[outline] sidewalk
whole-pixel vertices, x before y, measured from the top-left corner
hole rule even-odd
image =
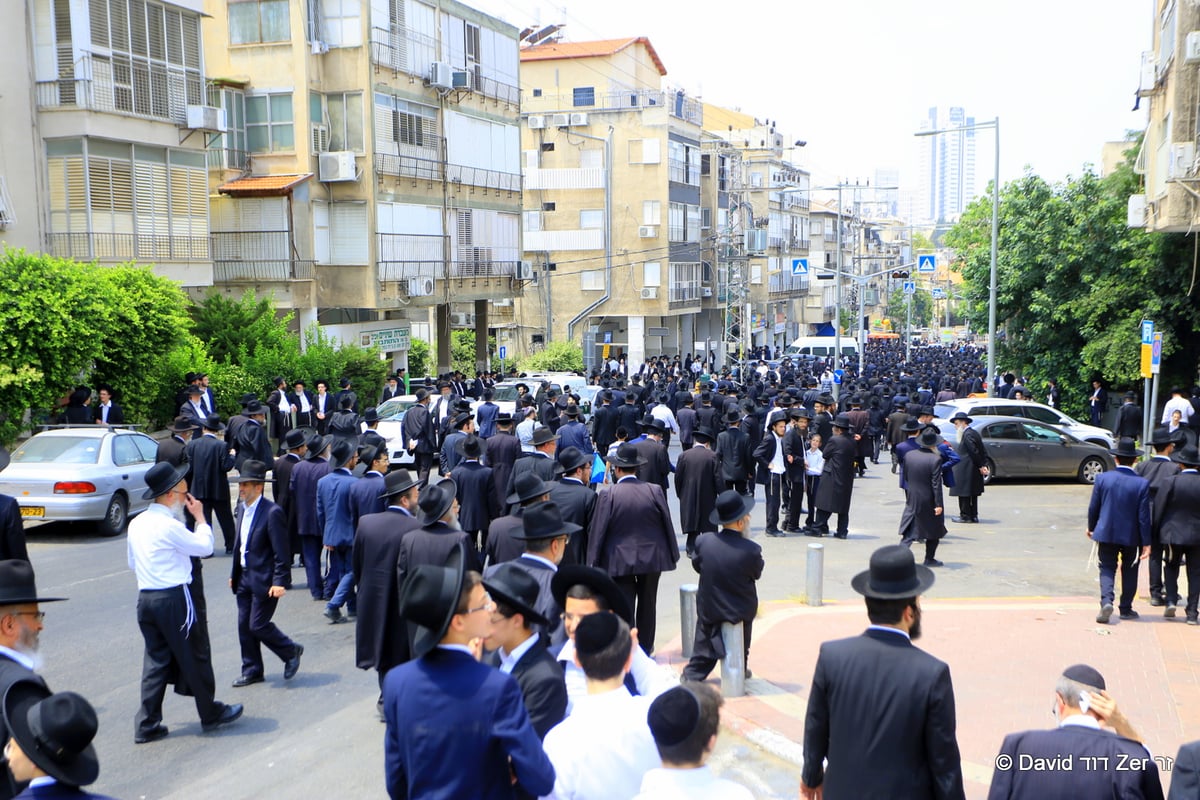
[[[1144,601],[1134,604],[1143,616],[1138,620],[1096,625],[1097,600],[1088,597],[952,599],[926,597],[922,599],[923,636],[916,644],[950,665],[957,705],[958,738],[968,798],[986,798],[996,753],[1005,734],[1024,729],[1053,727],[1052,708],[1055,681],[1067,665],[1083,662],[1097,668],[1105,678],[1110,693],[1158,759],[1165,791],[1171,774],[1160,765],[1174,757],[1181,743],[1200,738],[1200,666],[1200,629],[1184,625],[1182,617],[1168,622]],[[797,786],[808,688],[821,642],[860,634],[868,624],[861,600],[832,602],[818,609],[790,602],[763,603],[755,624],[749,666],[755,676],[746,683],[747,696],[726,700],[725,723],[739,734],[797,767]],[[678,636],[658,650],[657,657],[683,670]],[[719,682],[719,665],[709,682]]]

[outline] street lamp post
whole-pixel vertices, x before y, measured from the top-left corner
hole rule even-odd
[[[957,127],[917,132],[913,135],[920,137],[938,135],[944,133],[992,128],[995,136],[994,175],[992,197],[992,207],[989,292],[989,308],[988,331],[986,391],[988,397],[994,396],[994,376],[996,372],[995,349],[997,319],[997,284],[999,188],[1000,170],[1000,125],[998,116],[993,120]]]

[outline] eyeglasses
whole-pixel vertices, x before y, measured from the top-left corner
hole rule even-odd
[[[490,596],[485,593],[483,605],[473,608],[466,609],[465,615],[469,615],[485,610],[490,612],[496,610],[496,605]]]
[[[18,616],[29,616],[35,618],[39,623],[45,619],[46,612],[42,611],[15,611],[11,614]]]
[[[588,615],[586,614],[573,614],[563,613],[559,616],[566,624],[576,624]]]

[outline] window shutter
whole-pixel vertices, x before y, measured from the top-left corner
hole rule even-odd
[[[314,231],[314,258],[317,263],[326,264],[330,263],[330,245],[329,206],[324,203],[313,203],[312,207]]]
[[[368,240],[367,207],[365,203],[333,203],[330,208],[330,262],[335,264],[354,265],[366,264],[368,260]]]
[[[93,47],[108,48],[110,44],[109,33],[109,27],[108,4],[106,0],[92,0],[90,7],[91,38]],[[117,0],[123,3],[124,0]]]

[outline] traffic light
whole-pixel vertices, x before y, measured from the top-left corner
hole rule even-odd
[[[896,270],[891,273],[891,278],[896,279],[907,279],[910,275],[910,271],[906,269],[901,270]]]

